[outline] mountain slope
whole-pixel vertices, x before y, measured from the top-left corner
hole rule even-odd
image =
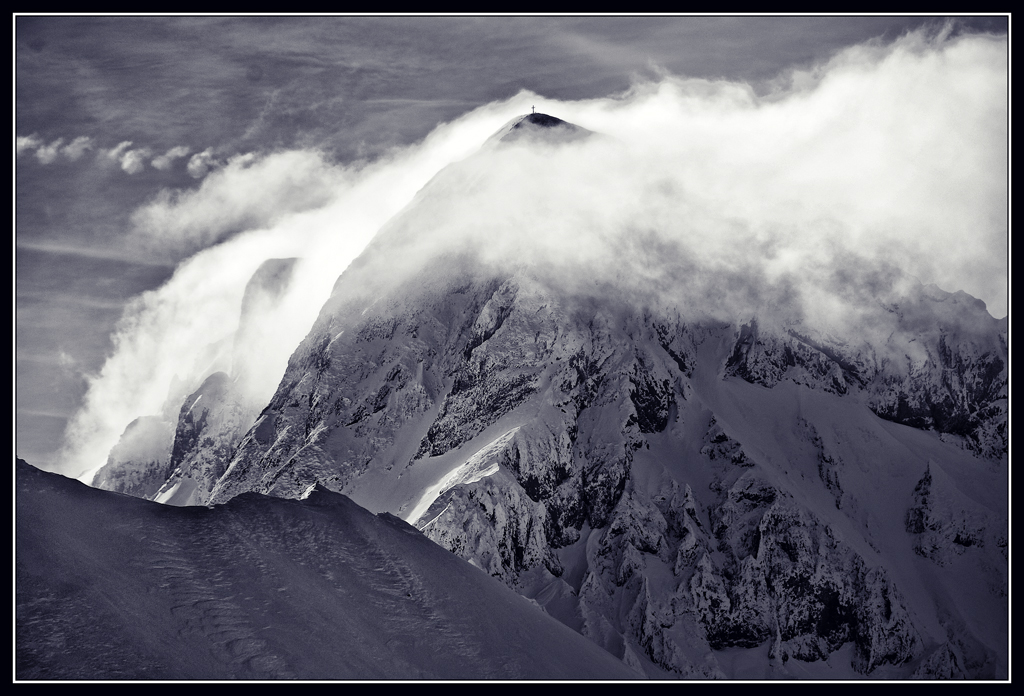
[[[18,460],[16,468],[16,679],[451,678],[635,678],[637,674],[530,603],[424,538],[411,527],[390,515],[375,516],[343,497],[318,487],[301,500],[283,500],[254,495],[240,496],[225,506],[176,508],[90,488],[72,480],[38,470]]]
[[[267,350],[268,338],[273,335],[274,325],[266,316],[276,311],[292,277],[296,259],[266,259],[247,282],[241,305],[238,328],[234,332],[230,347],[222,341],[205,346],[207,370],[194,375],[197,380],[189,392],[185,380],[174,386],[164,405],[162,416],[142,416],[129,425],[118,444],[113,448],[105,466],[98,470],[91,483],[96,487],[176,505],[205,504],[212,488],[229,463],[241,437],[251,425],[263,404],[253,375],[273,374],[278,368],[273,351]]]

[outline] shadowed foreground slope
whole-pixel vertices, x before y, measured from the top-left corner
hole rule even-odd
[[[305,678],[629,678],[635,676],[621,662],[542,612],[530,602],[443,549],[395,516],[371,514],[343,496],[319,488],[300,501],[245,494],[222,506],[175,508],[99,490],[17,461],[17,538],[16,679]]]

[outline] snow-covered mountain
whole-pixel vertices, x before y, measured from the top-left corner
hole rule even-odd
[[[264,405],[247,387],[250,373],[273,371],[273,360],[260,349],[274,329],[264,313],[276,307],[291,279],[296,259],[267,259],[257,270],[246,286],[242,301],[238,326],[229,345],[222,341],[207,347],[209,367],[203,375],[201,384],[183,392],[186,383],[176,385],[165,404],[163,414],[142,416],[131,423],[91,483],[97,487],[176,505],[204,504],[213,486],[223,473],[241,438]]]
[[[527,597],[635,669],[653,677],[1005,678],[1008,664],[1007,324],[965,293],[948,293],[890,271],[854,287],[851,268],[840,273],[848,312],[829,320],[772,296],[745,313],[719,309],[705,286],[697,293],[676,274],[596,274],[573,258],[507,254],[496,262],[492,246],[516,250],[515,243],[473,232],[474,218],[453,232],[446,216],[455,194],[477,191],[494,161],[508,166],[520,152],[545,152],[598,136],[547,115],[535,114],[515,120],[484,145],[482,156],[444,169],[341,276],[312,330],[294,353],[275,396],[248,427],[232,418],[224,396],[200,416],[191,415],[225,380],[214,377],[182,405],[174,443],[176,462],[204,461],[202,476],[171,474],[159,495],[165,500],[223,504],[249,492],[299,499],[312,485],[343,493],[371,511],[396,514],[440,544]],[[675,263],[669,246],[655,262]]]

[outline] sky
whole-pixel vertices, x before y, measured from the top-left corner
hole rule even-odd
[[[756,266],[767,277],[837,273],[839,258],[896,263],[922,281],[979,296],[998,319],[1007,313],[1008,42],[1006,17],[323,17],[18,17],[14,17],[16,452],[35,465],[76,475],[100,464],[132,418],[166,411],[212,369],[232,366],[221,347],[233,334],[245,284],[267,258],[300,258],[299,281],[274,311],[279,330],[265,339],[252,399],[268,399],[290,352],[304,336],[340,273],[378,231],[447,165],[469,158],[494,131],[532,107],[610,136],[619,146],[546,161],[547,178],[514,187],[519,211],[550,210],[552,189],[569,201],[551,223],[578,230],[584,220],[620,221],[642,241],[655,230],[675,230],[658,244],[689,240],[699,259],[736,273],[749,261],[733,254],[738,242],[760,249],[771,262]],[[436,224],[462,224],[448,212]],[[477,213],[495,201],[478,197]]]

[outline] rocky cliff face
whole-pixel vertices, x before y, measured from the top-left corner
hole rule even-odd
[[[755,320],[741,327],[738,341],[727,363],[727,374],[770,388],[786,379],[834,394],[863,393],[872,412],[887,420],[948,435],[982,456],[996,459],[1007,452],[1006,408],[1007,392],[1007,322],[993,320],[981,303],[962,292],[948,293],[931,286],[915,288],[912,294],[878,312],[872,330],[885,339],[874,343],[863,340],[853,343],[788,326],[784,331],[764,332]]]
[[[173,390],[165,405],[163,415],[141,417],[131,424],[111,453],[107,465],[98,472],[92,484],[96,487],[176,505],[205,504],[214,485],[226,469],[240,440],[263,405],[247,386],[249,375],[273,368],[260,347],[273,329],[264,316],[280,299],[291,278],[295,259],[269,259],[260,266],[247,284],[240,311],[239,326],[231,337],[231,346],[224,358],[211,360],[212,365],[227,368],[231,373],[213,369],[197,376],[198,388],[186,394]],[[206,351],[212,355],[225,352],[221,345],[210,345]]]
[[[650,675],[737,676],[736,650],[760,655],[756,675],[793,676],[816,664],[821,674],[919,675],[953,669],[945,652],[971,677],[998,673],[1004,663],[998,633],[966,628],[963,609],[924,588],[929,583],[952,581],[937,550],[950,545],[998,567],[1006,559],[974,539],[998,538],[1006,512],[969,499],[937,505],[928,473],[931,459],[997,483],[1005,470],[1005,441],[985,434],[1002,432],[1006,358],[998,322],[953,344],[949,338],[967,322],[915,337],[894,314],[889,346],[832,342],[801,326],[730,325],[661,308],[638,310],[623,303],[561,296],[525,272],[495,277],[432,276],[378,300],[371,314],[360,300],[324,313],[291,362],[281,388],[245,439],[210,499],[218,503],[248,489],[292,498],[316,482],[351,495],[365,505],[402,514],[432,539],[546,606],[551,613]],[[1006,606],[998,588],[985,587],[974,597],[996,615]],[[919,421],[890,403],[931,404],[931,421]],[[891,359],[894,350],[917,343],[924,355]],[[929,558],[933,564],[905,571],[911,556]],[[967,647],[949,649],[947,632]]]
[[[166,420],[157,416],[142,416],[129,424],[116,446],[112,449],[105,466],[98,471],[92,483],[93,486],[143,498],[152,498],[163,485],[173,469],[170,465],[170,456],[175,432]]]
[[[316,484],[345,494],[371,510],[399,515],[437,542],[529,598],[633,667],[652,676],[747,677],[998,677],[1007,670],[1007,323],[994,320],[974,299],[901,280],[870,283],[878,294],[862,298],[844,322],[815,323],[795,307],[731,317],[670,287],[639,293],[633,278],[596,278],[533,258],[495,264],[476,237],[464,248],[430,238],[448,231],[418,226],[438,218],[446,203],[435,192],[472,185],[485,167],[443,171],[343,274],[309,334],[293,354],[277,391],[240,440],[226,469],[200,464],[209,494],[194,501],[220,504],[248,491],[295,498]],[[591,136],[557,120],[522,118],[494,136],[492,148],[546,146]],[[178,434],[200,442],[215,417],[198,415]]]
[[[159,502],[181,505],[204,504],[217,480],[222,476],[237,447],[238,442],[253,420],[254,413],[242,404],[231,379],[225,372],[216,372],[207,378],[197,391],[187,397],[179,415],[170,462],[170,476],[153,498]]]

